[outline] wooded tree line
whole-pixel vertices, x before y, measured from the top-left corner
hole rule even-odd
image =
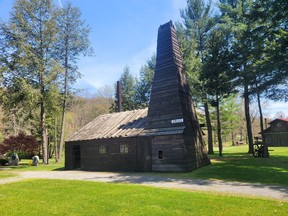
[[[216,108],[217,124],[217,133],[219,149],[219,155],[222,156],[222,149],[220,109],[220,103],[223,99],[236,92],[240,93],[244,100],[244,108],[246,123],[246,128],[249,146],[249,152],[251,152],[253,147],[253,139],[250,110],[251,100],[255,99],[258,104],[261,133],[264,129],[261,99],[266,97],[267,99],[288,101],[287,41],[287,13],[288,5],[287,1],[281,0],[270,1],[266,0],[261,1],[257,0],[219,0],[216,7],[212,13],[212,5],[211,1],[198,0],[188,0],[186,8],[180,12],[184,22],[177,24],[179,38],[185,61],[185,68],[188,74],[190,83],[195,100],[204,104],[205,110],[206,122],[208,130],[208,141],[209,153],[213,153],[211,123],[209,110],[209,106]],[[262,137],[264,142],[266,138]]]
[[[217,130],[216,135],[219,148],[219,155],[222,156],[222,135],[230,131],[232,142],[235,142],[234,131],[239,127],[246,132],[249,145],[249,152],[252,153],[253,143],[252,120],[250,110],[251,103],[256,101],[258,105],[260,128],[262,133],[264,127],[261,100],[266,99],[277,101],[288,101],[287,47],[288,43],[287,23],[288,3],[284,0],[221,0],[213,6],[212,1],[196,0],[187,0],[187,7],[181,11],[182,21],[176,24],[178,38],[184,61],[184,65],[194,101],[199,108],[204,107],[204,114],[207,131],[208,150],[209,154],[213,154],[213,128]],[[134,79],[126,66],[120,79],[122,86],[123,110],[142,108],[148,105],[150,91],[152,80],[148,79],[156,65],[150,68],[148,62],[141,70],[140,81]],[[236,95],[240,95],[244,102],[245,125],[239,126],[243,120],[240,115],[241,109],[240,102],[236,103]]]

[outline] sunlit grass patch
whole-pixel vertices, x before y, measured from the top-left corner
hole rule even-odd
[[[288,186],[288,147],[276,147],[270,148],[270,158],[254,158],[251,154],[247,154],[248,150],[248,146],[246,145],[240,146],[224,147],[223,153],[223,157],[219,157],[217,152],[215,150],[215,154],[211,156],[211,165],[195,170],[191,172],[175,174],[164,174],[166,175],[178,177],[193,178],[207,179],[214,180],[224,180],[245,182],[260,183],[269,184],[284,185]]]
[[[80,181],[48,180],[33,180],[21,182],[0,185],[0,211],[2,216],[15,215],[116,215],[272,215],[276,213],[279,215],[288,215],[288,203],[274,200],[268,200],[244,197],[217,195],[208,193],[190,192],[133,185],[122,184],[102,183]]]

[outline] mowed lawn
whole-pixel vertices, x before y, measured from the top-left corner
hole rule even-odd
[[[288,147],[269,147],[270,153],[270,158],[254,158],[251,154],[247,154],[248,150],[248,145],[238,146],[224,147],[223,153],[223,157],[219,157],[217,151],[216,151],[214,155],[210,156],[212,164],[197,170],[190,172],[177,174],[178,177],[193,178],[208,179],[212,180],[214,179],[221,180],[234,181],[256,183],[260,183],[276,185],[281,185],[288,186]],[[217,148],[213,149],[217,150]]]
[[[144,186],[121,184],[103,183],[80,181],[54,180],[28,180],[19,182],[0,185],[0,208],[1,216],[22,215],[198,215],[282,215],[288,215],[288,203],[274,200],[270,200],[242,197],[227,196],[216,194],[192,192],[168,189],[163,189]]]

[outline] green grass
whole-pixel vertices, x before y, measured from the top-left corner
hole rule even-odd
[[[141,186],[123,184],[101,183],[80,181],[48,180],[28,180],[22,182],[0,185],[0,208],[1,216],[24,215],[126,215],[226,215],[288,215],[288,203],[279,201],[242,197],[215,195],[207,193],[190,192]]]
[[[0,179],[8,178],[17,176],[17,174],[13,173],[8,170],[3,169],[5,170],[0,169]]]
[[[12,170],[10,171],[18,171],[16,172],[23,171],[47,171],[60,170],[64,170],[64,160],[63,162],[58,164],[58,163],[55,162],[55,159],[51,159],[49,160],[49,164],[45,165],[40,162],[38,165],[39,166],[31,166],[32,160],[24,159],[23,158],[20,162],[19,166],[12,166]]]
[[[189,178],[213,179],[235,181],[246,182],[259,183],[279,185],[283,185],[288,186],[288,147],[270,147],[269,150],[274,150],[270,152],[270,158],[255,158],[251,155],[247,154],[248,148],[245,144],[245,146],[229,147],[225,147],[223,153],[223,157],[217,156],[218,152],[215,152],[215,155],[211,156],[211,160],[212,164],[208,166],[202,168],[191,172],[178,174],[172,174],[175,176]]]

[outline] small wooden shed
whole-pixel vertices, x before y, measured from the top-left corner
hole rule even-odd
[[[267,145],[270,146],[288,146],[288,118],[277,118],[269,123],[270,126],[266,129],[264,131],[265,136]]]
[[[65,169],[74,169],[79,168],[84,170],[117,171],[189,171],[210,164],[210,162],[203,142],[201,129],[199,125],[195,110],[192,103],[191,97],[183,67],[183,63],[177,39],[176,31],[171,21],[160,26],[158,31],[156,68],[152,88],[149,108],[139,110],[122,112],[103,115],[98,117],[69,138],[65,144]]]

